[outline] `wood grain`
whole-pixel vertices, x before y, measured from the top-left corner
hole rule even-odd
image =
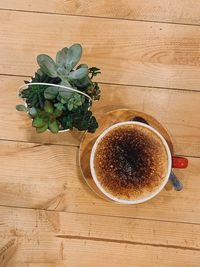
[[[68,1],[54,0],[50,1],[9,0],[0,2],[0,84],[1,88],[0,99],[0,267],[122,267],[126,266],[149,267],[161,266],[186,267],[199,267],[200,257],[200,184],[198,177],[200,170],[200,67],[200,19],[200,2],[193,0],[151,0],[87,1],[73,0]],[[23,83],[24,76],[31,76],[37,68],[35,58],[40,53],[47,53],[54,57],[58,49],[79,41],[83,46],[84,50],[82,62],[101,68],[102,75],[98,77],[102,88],[102,100],[92,106],[96,116],[117,108],[128,108],[148,113],[160,121],[168,131],[173,140],[176,153],[189,156],[189,167],[185,170],[174,170],[184,185],[184,190],[180,192],[163,190],[159,195],[147,203],[131,206],[116,205],[101,199],[93,193],[85,183],[80,171],[78,160],[78,149],[81,135],[76,132],[53,135],[49,133],[38,135],[31,126],[31,122],[26,116],[15,111],[15,105],[20,102],[17,98],[17,87]]]
[[[102,0],[98,1],[86,0],[88,1],[73,0],[69,1],[55,0],[47,1],[49,0],[42,0],[44,1],[37,0],[33,1],[29,0],[23,0],[19,1],[15,0],[9,0],[5,1],[0,1],[0,8],[18,10],[42,12],[46,12],[70,15],[90,16],[101,17],[117,18],[134,20],[138,20],[157,21],[179,23],[189,24],[193,24],[200,25],[200,2],[195,0],[168,0],[164,1],[160,0],[153,0],[149,1],[143,0],[131,0],[133,1],[125,0],[117,0],[119,1],[112,0],[106,1]]]
[[[46,236],[44,236],[39,244],[32,241],[21,243],[21,253],[19,252],[12,260],[11,265],[5,267],[75,267],[108,267],[118,267],[131,266],[133,260],[136,267],[144,267],[148,265],[148,267],[160,266],[168,267],[169,265],[179,267],[199,267],[200,256],[199,251],[183,250],[168,248],[157,247],[137,245],[123,244],[105,242],[101,241],[68,239],[62,241],[58,239],[51,239]]]
[[[200,158],[189,158],[189,168],[185,170],[175,170],[175,172],[180,178],[184,186],[183,192],[168,191],[164,190],[155,198],[143,204],[137,205],[128,205],[128,206],[113,204],[101,199],[94,194],[85,183],[80,173],[78,162],[78,149],[73,147],[54,145],[41,145],[1,141],[0,154],[1,169],[0,176],[0,204],[10,206],[24,207],[85,213],[124,217],[141,218],[182,222],[199,223],[200,219],[200,207],[196,204],[200,200],[198,175],[200,166]]]
[[[64,238],[77,237],[77,238],[98,239],[126,243],[155,244],[155,245],[175,247],[185,249],[190,248],[188,249],[200,250],[200,225],[194,225],[182,223],[176,223],[137,219],[123,218],[73,213],[53,211],[36,210],[28,209],[4,207],[0,207],[0,224],[1,222],[0,237],[4,240],[11,240],[17,238],[25,237],[28,238],[34,233],[33,237],[35,238],[37,234],[41,236],[46,234],[50,237]]]
[[[142,264],[148,263],[153,265],[158,262],[157,257],[149,259],[143,256],[143,253],[164,254],[164,259],[163,263],[167,264],[167,256],[165,259],[165,254],[172,253],[172,264],[183,264],[185,259],[189,266],[197,266],[196,263],[200,256],[200,225],[195,225],[180,223],[163,222],[102,216],[51,211],[45,211],[14,208],[4,207],[0,207],[0,236],[1,244],[8,240],[16,243],[16,250],[15,254],[10,256],[9,263],[12,266],[27,266],[20,264],[25,262],[31,266],[51,266],[52,263],[58,264],[65,263],[69,266],[81,266],[75,259],[73,250],[77,249],[78,256],[83,253],[84,257],[88,256],[90,262],[84,261],[82,266],[99,266],[114,266],[115,249],[122,250],[119,258],[120,266],[124,266],[124,261],[127,257],[131,259],[131,255],[135,254],[138,249],[137,256],[134,257],[134,261],[139,264],[143,257]],[[101,258],[94,264],[90,254],[93,251],[97,257],[101,255],[101,251],[97,250],[98,245],[100,249],[107,248],[107,256],[105,261]],[[6,249],[2,250],[2,256],[7,254],[8,245]],[[94,245],[95,250],[91,249]],[[125,254],[121,253],[124,249]],[[68,261],[69,259],[73,262]]]
[[[57,51],[64,46],[77,42],[83,44],[84,52],[82,62],[86,62],[91,66],[98,66],[102,71],[99,81],[108,83],[176,88],[199,90],[200,74],[200,62],[199,58],[200,40],[200,28],[195,26],[172,25],[146,22],[79,17],[57,15],[7,11],[1,11],[0,22],[1,27],[0,36],[1,40],[0,47],[0,59],[1,57],[0,74],[32,75],[37,68],[35,60],[36,56],[41,53],[47,53],[54,56]]]
[[[6,240],[5,236],[2,241],[2,237],[1,239],[0,254],[0,261],[1,267],[6,267],[10,263],[10,259],[12,258],[16,251],[17,246],[15,238],[9,238],[9,240]],[[0,236],[1,238],[1,233]]]
[[[178,154],[194,156],[200,156],[200,110],[199,106],[200,100],[200,94],[199,92],[176,90],[172,90],[153,88],[147,88],[131,86],[122,86],[101,84],[102,96],[100,101],[94,103],[93,108],[94,113],[98,116],[108,111],[120,108],[128,108],[133,109],[147,113],[157,118],[169,132],[174,143],[175,151]],[[17,97],[18,88],[27,77],[22,77],[0,76],[0,86],[2,89],[0,93],[0,139],[34,142],[40,143],[73,145],[78,146],[80,142],[81,135],[76,132],[63,133],[56,135],[47,132],[43,134],[37,134],[34,128],[32,128],[30,119],[23,113],[18,112],[14,109],[16,105],[22,101]]]

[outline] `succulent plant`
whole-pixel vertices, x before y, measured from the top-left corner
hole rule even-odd
[[[46,91],[47,86],[33,85],[32,85],[20,92],[19,95],[21,98],[26,99],[26,103],[28,107],[30,107],[43,108],[45,99],[44,94],[45,89]],[[40,71],[39,71],[37,72],[36,72],[34,77],[32,77],[31,83],[41,82],[46,83],[54,84],[55,83],[59,83],[61,79],[57,78],[52,78],[47,76],[47,74],[45,74]],[[26,84],[30,83],[30,81],[25,81]]]
[[[32,125],[37,129],[35,130],[39,133],[43,132],[48,129],[52,130],[51,131],[51,132],[56,133],[59,131],[59,122],[57,119],[62,115],[62,111],[61,111],[58,109],[53,107],[52,103],[47,100],[46,100],[44,105],[44,109],[37,109],[34,114],[29,113],[33,118]]]
[[[48,55],[42,54],[38,55],[37,59],[38,65],[39,65],[42,72],[47,74],[50,77],[55,78],[59,77],[61,80],[61,85],[65,85],[70,87],[75,86],[77,85],[75,84],[81,84],[85,82],[84,86],[85,86],[89,85],[89,81],[88,77],[89,71],[88,67],[86,64],[82,64],[77,67],[76,70],[72,70],[78,63],[81,57],[82,53],[82,47],[78,44],[73,44],[72,46],[68,48],[66,47],[61,50],[57,52],[56,58],[56,62],[50,57]]]
[[[68,48],[66,47],[57,53],[55,62],[49,55],[42,54],[38,55],[37,60],[39,67],[40,67],[30,81],[24,81],[29,86],[21,91],[20,91],[19,95],[26,102],[25,106],[21,105],[17,105],[17,110],[27,112],[33,120],[32,124],[38,133],[44,132],[47,129],[56,134],[59,130],[76,128],[80,130],[87,130],[93,133],[99,125],[89,109],[92,104],[86,95],[87,95],[93,100],[99,100],[100,96],[100,90],[97,82],[92,81],[93,77],[100,73],[99,69],[95,67],[90,68],[85,64],[80,64],[77,66],[82,54],[82,48],[80,44],[75,44]],[[72,90],[61,87],[63,86],[72,88]],[[31,83],[41,83],[39,84],[33,84]]]

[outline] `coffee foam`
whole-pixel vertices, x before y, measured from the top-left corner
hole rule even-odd
[[[156,190],[162,183],[167,174],[168,168],[168,159],[166,149],[158,135],[149,129],[143,126],[134,124],[128,124],[126,125],[122,125],[112,129],[100,140],[96,148],[94,159],[94,168],[97,179],[106,192],[115,197],[122,200],[134,200],[142,198]]]

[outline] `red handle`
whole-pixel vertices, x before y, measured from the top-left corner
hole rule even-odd
[[[181,157],[174,157],[173,155],[172,160],[172,168],[187,168],[188,164],[188,159]]]

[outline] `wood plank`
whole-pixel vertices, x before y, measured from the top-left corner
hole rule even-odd
[[[52,0],[51,1],[45,0],[42,1],[38,0],[33,1],[29,0],[23,0],[19,1],[15,0],[9,0],[5,1],[1,1],[0,8],[9,9],[13,9],[29,11],[44,12],[56,13],[60,14],[102,17],[117,18],[135,20],[160,21],[177,23],[194,24],[200,25],[200,2],[195,0],[169,0],[165,1],[159,0],[153,0],[149,1],[143,0],[125,0],[117,1],[113,0],[105,1],[91,1],[93,0],[81,1],[74,0],[70,1]]]
[[[200,248],[200,225],[185,224],[121,218],[108,217],[92,215],[67,213],[52,211],[43,211],[4,207],[0,207],[0,234],[1,244],[7,243],[2,249],[2,256],[8,255],[7,248],[11,247],[13,241],[17,245],[15,254],[10,256],[9,265],[5,266],[53,266],[63,266],[64,263],[70,266],[129,266],[125,259],[133,257],[138,266],[144,266],[145,262],[149,266],[155,266],[159,259],[156,255],[164,255],[163,266],[170,262],[175,266],[185,263],[189,264],[181,266],[196,266],[200,256],[199,250]],[[82,262],[82,257],[78,257],[81,261],[75,261],[75,250],[79,252],[79,256],[84,256],[85,260]],[[94,265],[94,260],[90,254],[94,253],[99,259]],[[115,250],[121,250],[120,257],[116,259]],[[86,255],[92,261],[88,264],[86,260]],[[105,261],[101,256],[106,252]],[[152,252],[153,258],[149,257]],[[171,256],[168,260],[167,255]],[[145,257],[142,256],[145,252]]]
[[[106,240],[112,242],[130,243],[132,244],[139,243],[145,245],[152,244],[160,246],[172,247],[195,250],[200,250],[200,225],[171,222],[163,222],[159,221],[114,217],[93,215],[53,211],[38,210],[6,207],[0,207],[0,222],[1,226],[0,231],[0,237],[5,241],[23,237],[36,239],[36,235],[43,236],[55,237],[63,239],[68,238],[76,238],[97,239]]]
[[[169,132],[174,142],[175,149],[176,153],[194,156],[200,156],[200,110],[199,106],[200,100],[200,92],[191,91],[159,89],[160,88],[147,88],[131,86],[122,86],[101,84],[102,93],[102,97],[100,101],[94,103],[93,108],[95,114],[99,116],[105,112],[118,108],[130,108],[145,112],[153,116],[159,120]],[[14,108],[16,104],[21,102],[21,100],[17,98],[18,87],[22,84],[25,77],[0,76],[1,97],[0,98],[0,139],[4,139],[31,142],[61,144],[66,144],[78,146],[80,142],[81,135],[76,132],[62,133],[58,135],[54,135],[50,133],[41,134],[37,134],[31,124],[31,122],[25,114],[18,112]]]
[[[84,53],[82,62],[86,62],[91,66],[98,66],[102,71],[99,81],[108,83],[176,88],[199,90],[200,74],[200,62],[199,58],[200,40],[200,28],[195,26],[174,25],[159,23],[104,19],[83,17],[65,16],[59,15],[6,11],[1,11],[0,22],[1,27],[0,36],[1,40],[0,47],[0,56],[1,60],[0,73],[7,74],[32,75],[36,68],[35,58],[38,53],[47,53],[53,56],[63,46],[78,42],[83,43]]]
[[[184,190],[180,192],[170,191],[163,190],[160,194],[153,199],[145,203],[137,205],[116,205],[101,199],[96,196],[85,183],[79,170],[78,157],[78,149],[75,147],[52,145],[37,145],[33,144],[9,142],[1,141],[0,158],[1,165],[0,180],[0,205],[34,208],[96,214],[103,215],[122,216],[136,218],[143,218],[161,220],[196,223],[200,223],[200,206],[196,204],[200,201],[199,187],[200,188],[198,176],[200,169],[200,158],[189,158],[189,168],[185,170],[175,170],[175,172],[181,179],[184,186]]]
[[[34,241],[24,242],[20,245],[19,251],[14,258],[10,260],[10,265],[6,265],[6,267],[67,267],[108,267],[121,267],[132,266],[134,261],[134,266],[141,267],[149,266],[150,267],[158,266],[167,267],[170,265],[174,267],[199,267],[200,254],[199,251],[184,250],[138,245],[112,243],[100,241],[68,239],[63,241],[56,239],[51,239],[45,236],[39,244],[32,242]]]

